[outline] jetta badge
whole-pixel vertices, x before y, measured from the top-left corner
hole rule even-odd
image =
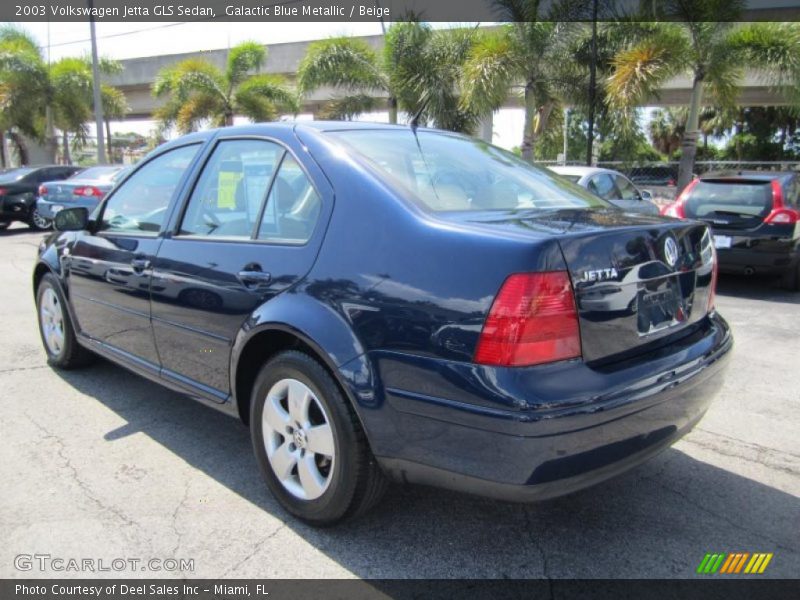
[[[610,280],[618,278],[618,272],[614,267],[610,268],[584,271],[582,276],[581,281],[586,282],[590,282]]]
[[[674,267],[678,260],[679,250],[676,241],[672,237],[668,237],[664,243],[664,255],[668,265],[671,267]]]

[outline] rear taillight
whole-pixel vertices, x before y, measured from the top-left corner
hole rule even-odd
[[[796,210],[791,208],[785,207],[783,197],[783,191],[779,181],[773,180],[771,183],[772,192],[773,208],[769,214],[765,217],[764,222],[768,224],[794,224],[800,221],[800,213]]]
[[[765,218],[764,222],[768,224],[796,224],[800,219],[800,215],[797,210],[786,208],[782,208],[780,209],[773,209],[769,215]]]
[[[48,192],[47,187],[44,185],[40,185],[38,189],[38,195],[41,196],[45,196]]]
[[[554,272],[513,274],[505,281],[493,303],[480,335],[475,355],[475,363],[500,366],[527,366],[581,357],[581,346],[577,313],[573,291],[567,271]]]
[[[74,195],[89,197],[103,197],[103,192],[99,188],[92,186],[82,186],[74,189],[73,194]]]
[[[685,210],[685,203],[691,191],[698,183],[700,179],[694,179],[684,188],[674,202],[664,207],[661,211],[661,215],[682,219],[686,219]]]
[[[676,180],[672,178],[669,178],[667,182],[667,186],[676,186]]]
[[[2,187],[0,187],[0,195],[5,195],[7,193],[7,189]]]

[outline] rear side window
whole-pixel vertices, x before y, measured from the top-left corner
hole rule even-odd
[[[772,187],[770,181],[723,181],[701,180],[693,187],[685,204],[685,213],[687,217],[694,218],[734,217],[749,218],[762,218],[768,215],[772,208]]]
[[[276,167],[284,151],[279,145],[265,140],[224,140],[217,145],[194,189],[183,219],[179,234],[244,239],[251,238]]]
[[[319,217],[321,206],[320,196],[299,164],[291,155],[286,153],[271,189],[259,228],[258,239],[280,243],[303,244],[309,240]]]

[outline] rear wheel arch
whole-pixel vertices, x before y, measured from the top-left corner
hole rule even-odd
[[[319,362],[332,378],[352,407],[360,422],[365,433],[369,438],[352,389],[343,378],[340,370],[328,354],[314,341],[295,329],[281,324],[271,324],[258,331],[249,338],[238,354],[235,365],[234,394],[239,416],[244,424],[249,425],[250,405],[252,390],[261,368],[271,358],[281,352],[288,350],[296,350],[307,354]]]

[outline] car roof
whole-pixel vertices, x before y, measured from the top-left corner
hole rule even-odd
[[[728,179],[735,180],[740,179],[769,181],[787,178],[797,174],[792,171],[766,171],[744,170],[732,170],[726,171],[711,172],[704,174],[699,178],[702,180],[717,180]]]
[[[548,166],[549,169],[561,175],[583,176],[592,175],[599,173],[607,173],[617,175],[622,175],[618,172],[611,169],[597,167],[583,166],[568,166],[554,165],[552,166]]]

